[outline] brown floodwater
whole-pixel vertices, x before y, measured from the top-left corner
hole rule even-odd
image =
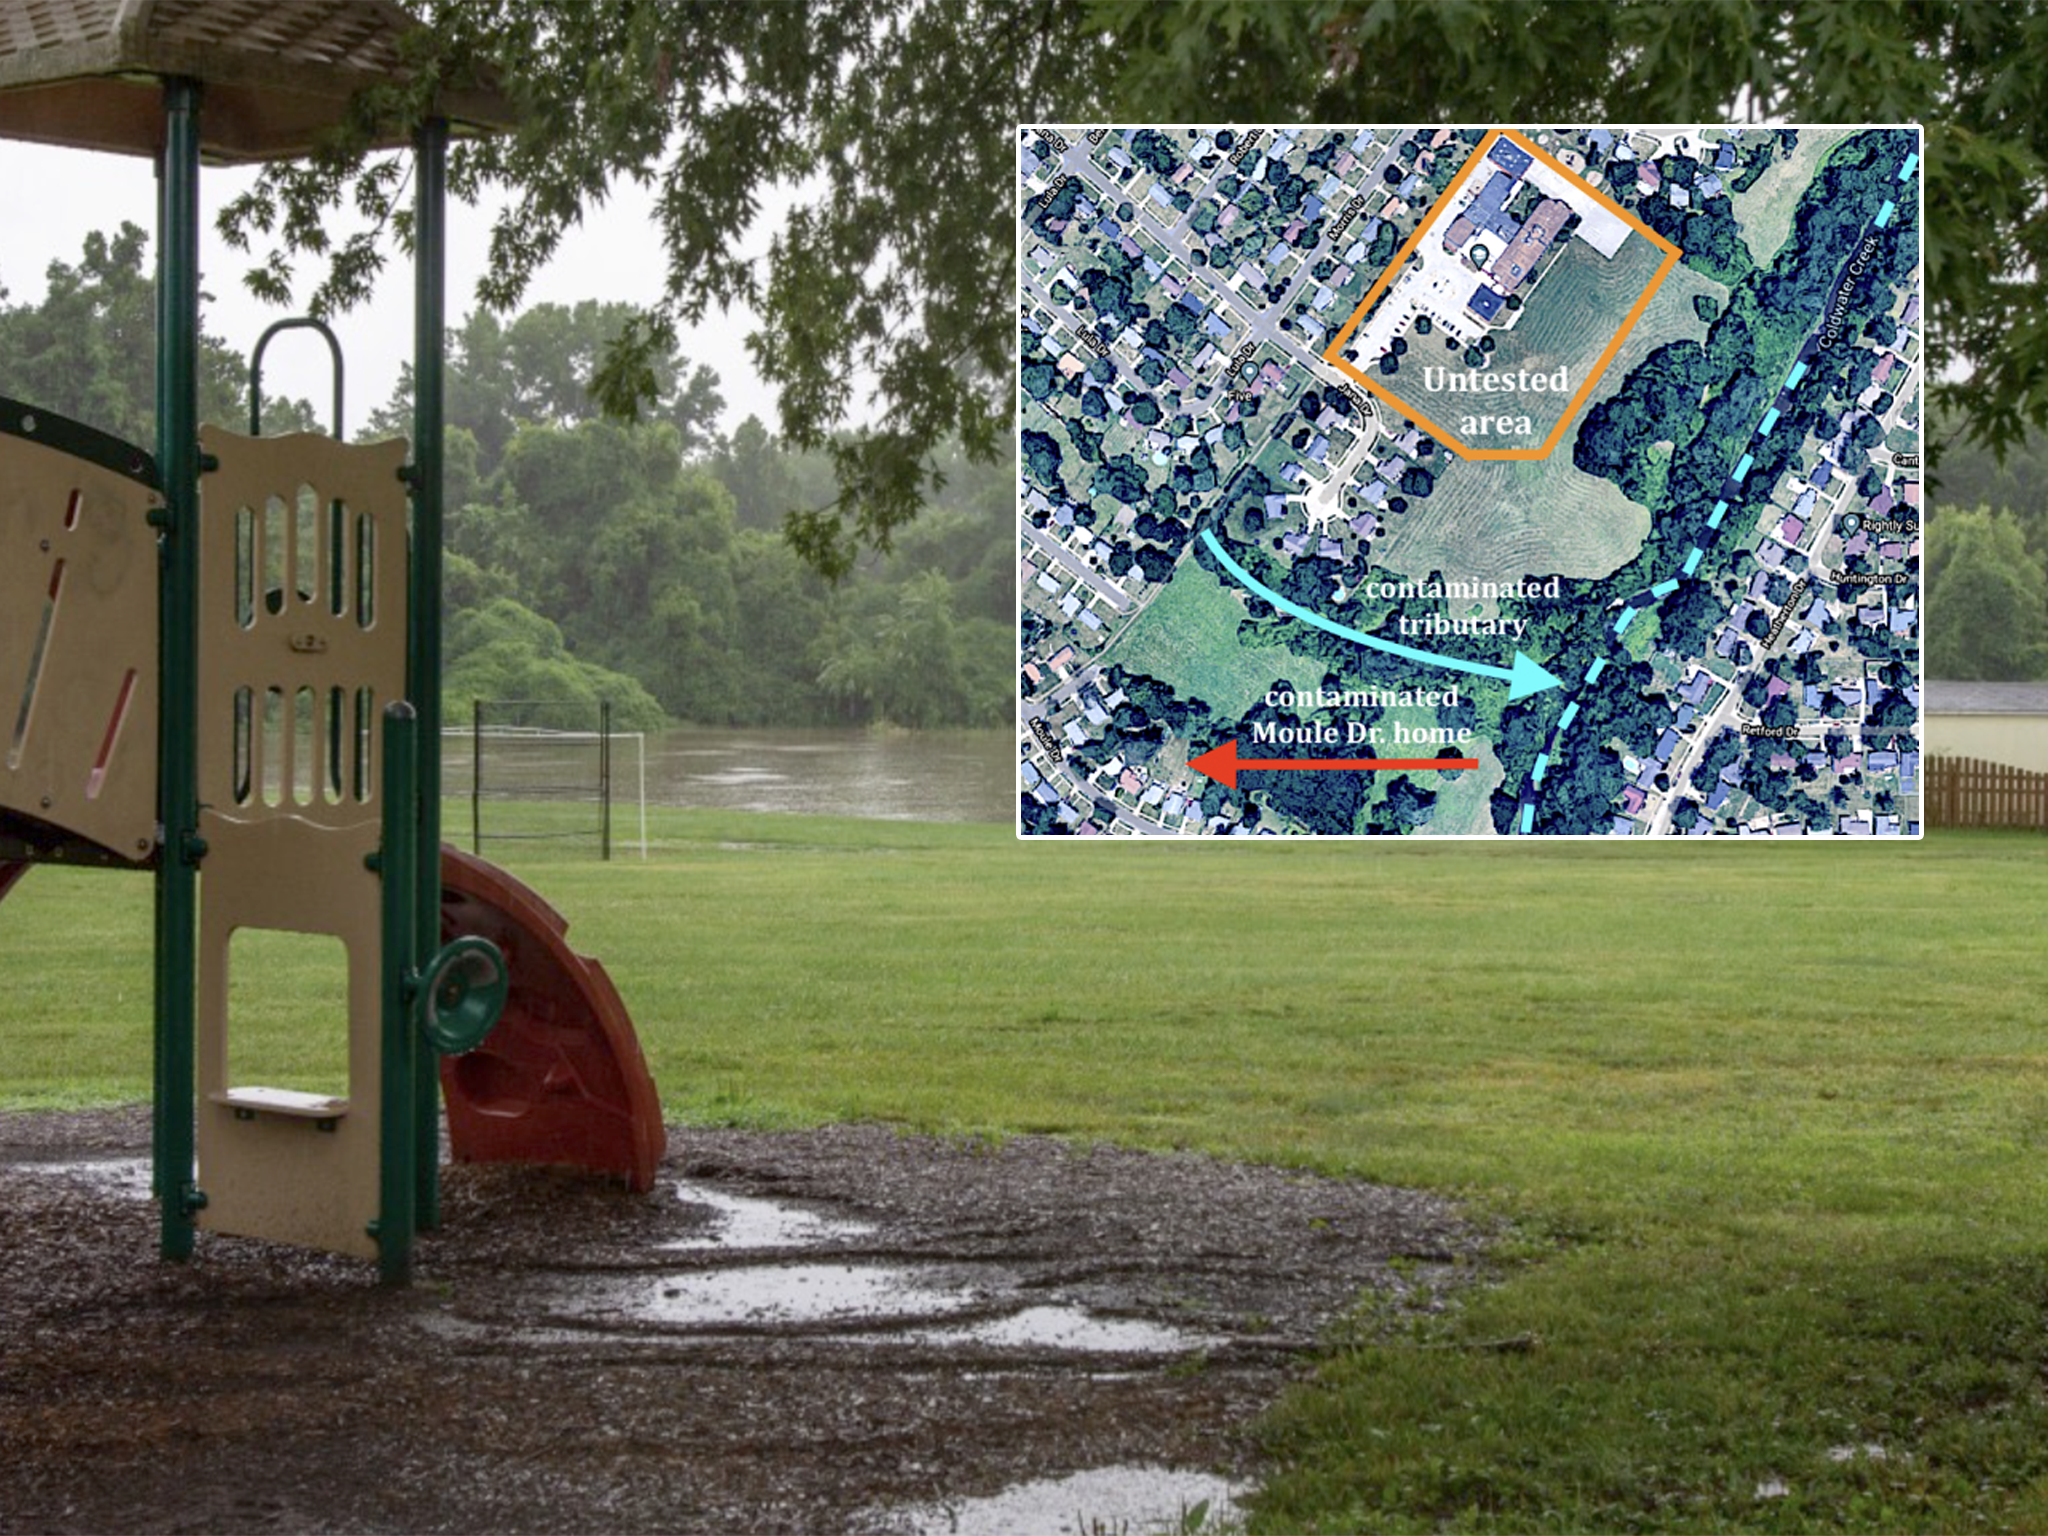
[[[1016,752],[1008,731],[733,730],[689,728],[613,740],[614,815],[618,835],[630,838],[644,746],[646,797],[649,806],[796,813],[892,820],[1011,823],[1016,817]],[[591,798],[598,770],[595,738],[539,739],[485,741],[485,787],[488,797]],[[468,735],[452,728],[444,749],[444,792],[454,799],[471,791],[473,753]]]

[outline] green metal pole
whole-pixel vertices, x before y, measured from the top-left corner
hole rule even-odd
[[[155,949],[153,1187],[160,1204],[160,1251],[166,1259],[186,1259],[193,1249],[195,1106],[195,1019],[198,832],[197,741],[197,538],[199,454],[197,428],[199,84],[174,78],[164,83],[165,141],[159,164],[156,381],[157,457],[163,480],[159,655],[160,676],[159,813],[164,839],[155,879]]]
[[[414,431],[413,436],[413,524],[407,690],[418,716],[418,894],[415,914],[418,956],[434,955],[440,946],[441,748],[442,707],[443,467],[447,122],[430,118],[416,134]],[[424,1230],[439,1226],[439,1061],[422,1033],[413,1044],[417,1052],[419,1223]]]
[[[417,786],[419,721],[411,704],[398,700],[383,711],[381,889],[383,968],[381,1008],[379,1212],[376,1227],[381,1280],[402,1285],[410,1279],[411,1244],[417,1227],[418,1154],[416,1077],[421,1033],[412,1027],[410,990],[417,974],[416,925],[417,872],[421,853],[414,809]]]

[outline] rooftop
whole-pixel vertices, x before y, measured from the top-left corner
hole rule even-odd
[[[1923,704],[1928,713],[1949,715],[1968,714],[2048,714],[2048,682],[2019,682],[1947,681],[1929,680],[1924,685]]]

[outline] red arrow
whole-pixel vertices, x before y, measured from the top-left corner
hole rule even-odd
[[[1477,768],[1477,760],[1472,758],[1393,759],[1239,759],[1236,740],[1231,739],[1189,761],[1190,767],[1215,779],[1230,789],[1236,789],[1238,773],[1245,770],[1297,771],[1302,770],[1450,770]]]

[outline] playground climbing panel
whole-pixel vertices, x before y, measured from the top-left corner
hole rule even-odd
[[[154,467],[140,451],[50,413],[0,399],[0,854],[67,862],[146,864],[154,856],[157,788],[157,578]]]
[[[197,1154],[202,1226],[375,1258],[371,1227],[379,1209],[382,940],[377,856],[383,834],[378,772],[383,705],[403,696],[405,683],[406,546],[405,443],[351,446],[315,434],[258,439],[204,428],[199,601],[199,826],[207,850],[200,876]],[[339,1096],[310,1092],[301,1085],[239,1082],[232,1077],[231,959],[235,934],[251,929],[333,937],[346,954],[348,1091]]]

